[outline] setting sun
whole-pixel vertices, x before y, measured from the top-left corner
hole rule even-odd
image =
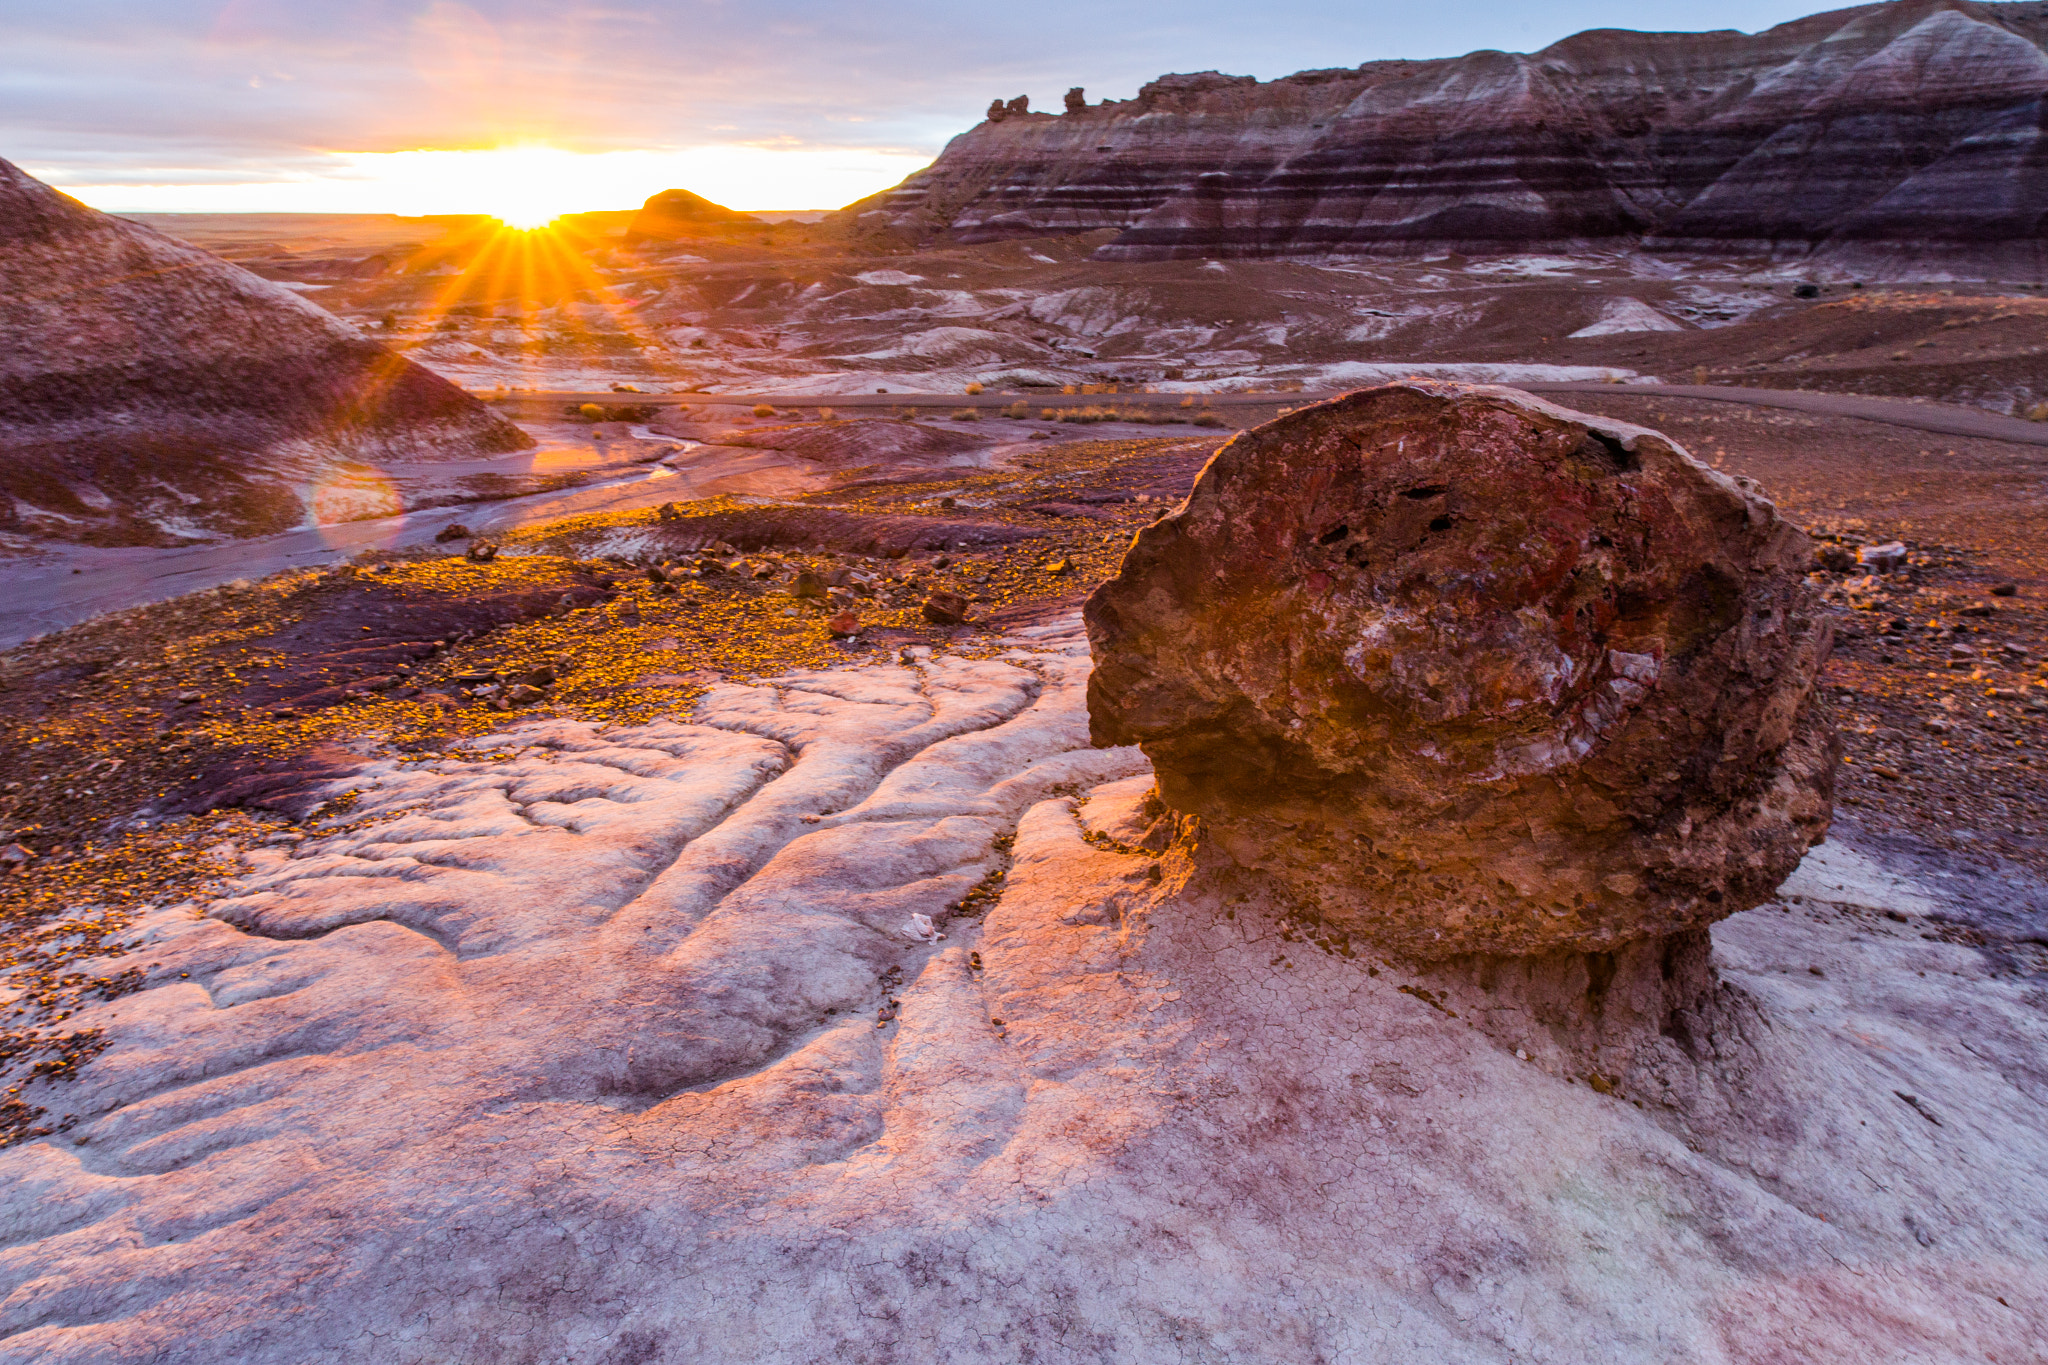
[[[321,170],[286,180],[236,184],[192,184],[167,174],[164,183],[111,185],[69,184],[60,187],[92,206],[115,212],[271,212],[445,214],[482,213],[521,229],[539,227],[566,213],[634,208],[664,189],[683,187],[739,211],[836,207],[892,185],[923,165],[927,158],[887,149],[728,144],[689,148],[580,152],[547,145],[519,145],[480,149],[329,153]]]
[[[487,214],[518,230],[539,228],[568,213],[615,206],[618,191],[593,171],[602,169],[604,158],[543,146],[525,146],[466,152],[426,151],[386,154],[372,164],[383,184],[410,198],[445,197],[449,203],[461,202],[464,211]]]

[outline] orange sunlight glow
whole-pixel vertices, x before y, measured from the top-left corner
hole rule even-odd
[[[532,373],[532,386],[544,386],[551,331],[568,333],[589,341],[611,336],[638,348],[659,340],[637,314],[643,298],[618,289],[589,262],[591,254],[609,251],[613,241],[570,220],[526,230],[506,219],[455,228],[447,237],[422,249],[415,268],[453,267],[420,311],[420,321],[431,328],[447,321],[457,326],[480,325],[515,334],[515,363]],[[503,214],[521,214],[520,206],[509,202],[499,205]],[[547,211],[545,200],[529,200],[534,215]]]
[[[341,152],[324,154],[320,168],[288,178],[238,184],[182,183],[179,172],[165,171],[161,184],[65,184],[63,175],[49,174],[50,183],[94,207],[112,212],[489,214],[515,227],[533,228],[567,213],[635,208],[662,189],[685,188],[737,210],[834,208],[893,185],[928,162],[928,157],[892,149],[811,147],[787,143],[714,145],[690,148],[579,152],[546,145],[519,145],[469,150],[426,149],[394,152]]]

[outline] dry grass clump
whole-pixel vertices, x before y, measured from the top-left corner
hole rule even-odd
[[[765,403],[755,404],[751,411],[753,416],[760,418],[768,418],[776,415],[776,410],[771,404]]]
[[[958,422],[977,421],[982,420],[978,409],[970,407],[962,407],[952,411],[950,416],[952,421]]]

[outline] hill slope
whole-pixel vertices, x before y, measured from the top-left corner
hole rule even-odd
[[[526,447],[531,439],[451,383],[393,354],[293,292],[151,229],[93,210],[0,160],[0,535],[138,544],[282,530],[303,520],[305,486],[336,464],[451,459]]]
[[[846,212],[865,227],[951,231],[968,240],[1120,228],[1102,259],[1410,254],[1630,242],[1655,250],[1829,258],[1891,271],[1937,262],[2009,277],[2041,274],[2040,224],[2048,212],[2048,163],[2040,134],[2048,75],[2048,10],[2037,4],[1977,4],[1962,0],[1901,0],[1812,16],[1759,34],[1587,31],[1531,55],[1484,51],[1446,60],[1376,62],[1261,81],[1212,72],[1161,77],[1132,100],[1079,106],[1064,114],[1006,114],[954,139],[934,165]]]

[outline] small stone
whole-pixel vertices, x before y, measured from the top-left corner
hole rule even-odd
[[[922,602],[921,613],[926,620],[936,624],[949,625],[964,623],[968,619],[969,605],[965,598],[957,594],[941,591],[934,591]]]
[[[1993,616],[1995,609],[1990,603],[1979,603],[1961,608],[1959,615],[1976,618],[1983,618]]]
[[[19,843],[11,843],[0,849],[0,865],[12,870],[24,867],[37,856],[33,850]]]
[[[835,637],[843,638],[856,635],[861,628],[860,620],[856,612],[848,610],[829,617],[826,622],[827,631]]]
[[[437,543],[446,543],[458,540],[465,540],[471,538],[471,533],[467,527],[460,523],[451,523],[440,530],[434,538]]]
[[[810,570],[802,570],[796,576],[790,591],[792,595],[800,599],[821,599],[827,595],[827,585],[821,576]]]
[[[547,693],[536,687],[523,683],[513,685],[504,694],[505,700],[515,705],[525,705],[544,699]]]
[[[193,690],[187,690],[176,694],[175,701],[181,705],[195,704],[204,700],[203,693]]]
[[[485,541],[472,541],[466,552],[466,558],[472,562],[489,562],[494,560],[498,553],[498,545]]]
[[[2015,582],[2007,581],[1992,586],[1989,591],[1995,597],[2011,597],[2017,595],[2018,587]]]
[[[1836,573],[1847,573],[1855,567],[1858,561],[1855,552],[1842,545],[1831,543],[1825,543],[1816,547],[1815,562],[1820,569]]]
[[[1050,575],[1063,575],[1069,573],[1074,568],[1070,558],[1061,558],[1047,564],[1044,570]]]
[[[2002,652],[2007,656],[2018,659],[2025,659],[2030,653],[2028,648],[2016,641],[2006,641],[2001,646]]]

